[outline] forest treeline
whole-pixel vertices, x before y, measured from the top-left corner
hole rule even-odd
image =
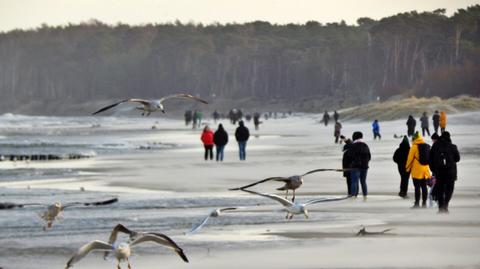
[[[0,112],[14,111],[29,103],[66,105],[90,102],[94,100],[109,100],[131,97],[153,98],[172,93],[187,91],[205,98],[248,99],[264,102],[272,100],[288,103],[317,99],[335,100],[330,106],[354,105],[407,92],[419,96],[432,96],[449,97],[461,94],[480,96],[480,4],[456,11],[451,17],[446,16],[444,9],[421,13],[413,12],[403,13],[378,20],[359,18],[356,25],[348,25],[343,22],[324,24],[313,21],[302,24],[276,25],[261,21],[242,24],[210,25],[176,23],[136,26],[120,24],[113,26],[94,20],[77,25],[50,27],[46,25],[34,30],[16,30],[0,34]]]

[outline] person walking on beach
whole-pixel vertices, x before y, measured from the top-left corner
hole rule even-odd
[[[420,192],[422,196],[422,207],[427,207],[426,203],[428,195],[427,186],[426,184],[428,179],[430,178],[429,162],[430,146],[424,142],[423,138],[418,131],[412,137],[413,142],[410,149],[405,167],[406,171],[411,173],[411,175],[415,189],[415,202],[412,208],[419,208]]]
[[[335,109],[333,116],[333,117],[336,123],[337,121],[338,123],[339,117],[339,115],[337,111]]]
[[[210,126],[205,126],[201,136],[201,140],[203,143],[205,149],[204,158],[207,161],[209,156],[210,160],[213,160],[213,154],[214,136],[213,131],[208,127]]]
[[[192,120],[193,116],[193,114],[191,110],[186,110],[184,115],[185,125],[188,126]]]
[[[261,124],[260,117],[260,113],[256,112],[255,112],[253,116],[254,126],[255,126],[255,130],[259,130],[259,125]]]
[[[223,161],[224,157],[224,149],[226,145],[228,142],[228,134],[224,129],[222,124],[220,123],[218,126],[217,131],[215,131],[214,136],[213,138],[216,149],[216,161]]]
[[[423,114],[421,118],[420,119],[421,126],[422,132],[422,134],[425,138],[425,133],[427,133],[429,137],[430,136],[429,125],[429,120],[427,114],[427,112],[423,112]]]
[[[353,142],[347,152],[347,157],[350,161],[349,168],[351,168],[350,174],[351,178],[351,191],[353,197],[357,197],[359,192],[359,181],[362,188],[362,192],[365,202],[368,194],[367,183],[366,183],[368,168],[369,161],[371,160],[371,156],[369,148],[367,144],[363,142],[363,134],[358,131],[353,133],[352,138]]]
[[[407,127],[407,135],[410,137],[415,133],[416,121],[413,117],[412,115],[409,115],[406,123]]]
[[[393,157],[393,161],[397,164],[398,170],[399,173],[401,178],[400,185],[400,190],[398,194],[400,197],[405,198],[407,197],[408,188],[410,173],[406,171],[405,166],[406,168],[406,163],[408,158],[410,147],[407,136],[404,136],[404,137],[402,141],[399,145],[399,146],[394,153]]]
[[[440,123],[440,115],[437,109],[434,113],[434,115],[432,117],[433,124],[434,130],[435,133],[438,134],[438,130]]]
[[[235,134],[236,139],[238,143],[239,149],[239,159],[242,160],[246,160],[246,146],[250,135],[249,130],[248,128],[244,126],[244,123],[241,119],[239,122],[239,127],[237,127]]]
[[[214,110],[214,112],[212,114],[213,119],[215,124],[216,124],[216,123],[220,118],[220,112],[219,114],[218,110]]]
[[[430,154],[430,168],[435,176],[436,180],[435,187],[436,188],[435,193],[438,201],[439,213],[449,213],[448,209],[449,203],[453,194],[455,182],[457,179],[457,167],[456,163],[460,161],[460,155],[457,146],[451,142],[450,132],[445,131],[440,137],[438,141],[432,147]]]
[[[440,124],[441,133],[445,132],[447,123],[447,118],[446,113],[445,111],[441,111],[440,114],[440,120],[439,124]]]
[[[334,127],[334,131],[335,143],[338,143],[339,142],[339,138],[341,134],[341,132],[342,126],[340,122],[336,121]]]
[[[327,111],[325,110],[323,117],[323,121],[325,125],[326,126],[327,126],[330,119],[330,117]]]
[[[380,128],[379,123],[377,119],[376,118],[372,124],[372,129],[374,137],[374,140],[378,137],[380,141],[381,137],[380,132]]]
[[[348,152],[352,144],[352,143],[351,139],[347,139],[343,141],[345,141],[345,144],[342,151],[343,151],[342,166],[343,169],[347,169],[351,167],[350,166],[351,160],[349,159]],[[351,176],[350,171],[345,171],[344,170],[343,175],[346,179],[347,189],[348,196],[352,196],[351,185]],[[344,139],[343,135],[342,137],[342,141]]]

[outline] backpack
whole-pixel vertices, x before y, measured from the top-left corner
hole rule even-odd
[[[441,148],[438,154],[438,158],[436,160],[436,165],[437,169],[442,170],[447,170],[452,167],[455,163],[454,159],[453,161],[453,157],[450,153],[447,148]]]
[[[431,146],[425,143],[424,143],[418,145],[419,157],[419,159],[418,160],[421,165],[429,165],[430,161],[429,158]]]

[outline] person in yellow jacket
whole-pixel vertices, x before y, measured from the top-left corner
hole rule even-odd
[[[430,174],[429,165],[422,165],[419,160],[420,158],[419,145],[425,143],[423,138],[419,132],[417,132],[413,135],[412,140],[413,142],[409,152],[406,164],[406,172],[410,172],[412,177],[415,190],[415,203],[412,208],[419,208],[420,193],[420,189],[422,193],[422,207],[426,207],[426,203],[428,195],[427,186],[426,184],[431,175]]]
[[[441,111],[440,114],[440,123],[441,133],[445,132],[447,121],[446,113],[445,111]]]

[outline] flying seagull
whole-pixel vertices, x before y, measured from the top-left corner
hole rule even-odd
[[[240,208],[234,207],[230,207],[228,208],[220,208],[212,210],[207,217],[202,220],[202,222],[197,225],[189,231],[184,234],[189,235],[190,235],[198,231],[199,230],[206,224],[210,217],[214,217],[215,218],[220,216],[223,212],[236,210]]]
[[[176,94],[163,97],[157,100],[149,100],[133,98],[129,99],[125,99],[118,102],[105,107],[91,114],[95,115],[102,112],[117,106],[118,105],[127,102],[134,102],[142,105],[135,108],[142,111],[142,116],[149,116],[153,112],[161,111],[165,113],[163,102],[170,99],[178,98],[191,99],[208,105],[208,102],[195,96],[188,94],[180,93],[182,94]]]
[[[53,204],[48,204],[50,205],[39,203],[29,203],[19,204],[6,202],[0,203],[0,210],[6,210],[10,209],[23,208],[29,206],[47,206],[46,210],[38,214],[41,218],[47,222],[43,228],[44,231],[52,227],[54,221],[60,218],[62,218],[62,214],[63,210],[69,207],[76,206],[97,206],[108,205],[117,202],[119,198],[113,198],[111,199],[95,202],[75,202],[64,204],[60,202],[56,202]]]
[[[393,228],[386,229],[382,231],[376,232],[368,232],[365,227],[362,227],[356,235],[356,236],[360,236],[375,235],[382,235],[389,231],[393,230]]]
[[[307,207],[308,205],[325,202],[341,201],[349,198],[348,196],[344,197],[336,198],[324,198],[314,199],[310,200],[305,203],[292,202],[286,199],[274,194],[260,193],[252,191],[246,189],[242,189],[242,191],[261,196],[269,198],[278,202],[282,204],[287,212],[286,219],[292,219],[294,215],[301,214],[305,215],[305,218],[309,218]]]
[[[281,191],[285,190],[286,194],[285,199],[288,199],[288,191],[291,190],[293,191],[292,203],[293,202],[295,201],[295,190],[299,188],[303,183],[303,177],[310,174],[318,172],[330,171],[341,172],[345,171],[345,169],[316,169],[305,173],[301,175],[295,175],[288,177],[270,177],[253,183],[242,187],[234,188],[228,190],[243,190],[245,189],[256,185],[262,183],[269,181],[281,181],[285,183],[285,185],[276,189]]]
[[[117,261],[117,269],[121,269],[120,264],[121,261],[126,261],[129,269],[132,268],[130,264],[129,259],[133,247],[141,243],[147,242],[151,242],[159,244],[176,252],[181,257],[183,261],[188,262],[188,259],[181,248],[169,237],[160,233],[138,232],[132,231],[121,224],[118,224],[112,231],[108,243],[99,240],[95,240],[82,246],[70,259],[67,263],[65,269],[71,268],[74,264],[86,256],[92,251],[106,251],[107,255],[110,254],[114,255]],[[127,234],[131,237],[129,242],[116,242],[118,232],[122,232]]]

